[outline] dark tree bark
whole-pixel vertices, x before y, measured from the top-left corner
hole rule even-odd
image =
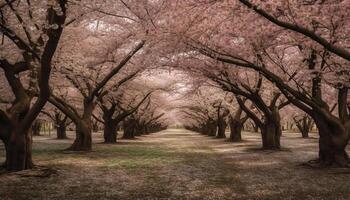
[[[215,121],[210,121],[207,126],[208,126],[206,130],[206,134],[209,136],[216,136],[216,133],[218,128]]]
[[[339,121],[339,120],[330,115],[326,117],[316,114],[313,117],[317,126],[319,129],[319,136],[320,134],[319,141],[319,163],[323,166],[338,166],[342,167],[344,166],[348,166],[349,162],[349,157],[345,149],[348,144],[349,138],[349,130],[350,122],[344,127]]]
[[[57,139],[66,139],[68,138],[66,132],[66,124],[62,123],[64,124],[57,124],[56,129],[57,135]]]
[[[26,169],[31,169],[34,165],[33,166],[32,155],[32,140],[30,130],[24,131],[22,131],[15,129],[11,131],[11,138],[9,138],[9,140],[4,141],[5,145],[6,153],[6,160],[4,165],[8,171],[18,171]]]
[[[280,147],[280,138],[282,133],[281,129],[279,112],[276,107],[276,109],[272,112],[271,116],[268,116],[266,120],[264,120],[264,122],[261,127],[262,140],[264,149],[279,149]]]
[[[230,117],[229,125],[230,127],[230,136],[229,141],[234,142],[238,142],[242,141],[242,137],[241,133],[244,126],[244,124],[248,118],[247,116],[242,118],[241,119],[242,109],[240,108],[236,111],[235,115]]]
[[[89,120],[83,120],[78,124],[76,124],[76,137],[73,144],[66,150],[75,151],[90,151],[92,148],[92,127],[91,120],[87,119]]]
[[[217,125],[218,129],[217,133],[216,138],[226,138],[226,134],[225,133],[227,125],[227,123],[225,119],[226,117],[229,113],[229,111],[223,107],[222,106],[222,102],[220,102],[220,103],[217,107]]]
[[[228,139],[232,142],[238,142],[242,141],[242,135],[241,137],[242,128],[243,126],[241,122],[235,119],[234,119],[232,120],[231,120],[229,124],[230,126],[230,139]]]
[[[124,132],[122,138],[125,139],[134,139],[135,137],[135,124],[136,123],[132,122],[132,120],[128,120],[124,122]]]
[[[106,121],[105,119],[104,126],[104,141],[105,143],[109,143],[112,144],[117,143],[117,129],[118,125],[111,121]]]

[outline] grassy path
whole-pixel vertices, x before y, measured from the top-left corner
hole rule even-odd
[[[58,173],[47,178],[29,177],[21,177],[12,174],[0,175],[0,199],[163,199],[283,199],[350,199],[349,185],[349,175],[334,175],[327,171],[306,169],[297,165],[316,154],[315,148],[317,140],[300,140],[293,136],[282,139],[285,146],[299,145],[292,148],[287,148],[279,152],[270,152],[258,151],[259,139],[256,135],[246,135],[247,141],[236,144],[231,144],[221,140],[217,140],[182,130],[168,130],[160,133],[142,137],[136,140],[122,140],[116,145],[101,144],[99,136],[95,138],[94,151],[87,153],[69,153],[61,151],[68,146],[72,141],[59,141],[44,137],[36,138],[34,145],[34,159],[37,164],[52,167],[58,170]]]

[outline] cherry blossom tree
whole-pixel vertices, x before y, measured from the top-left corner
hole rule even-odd
[[[117,143],[117,129],[121,122],[126,118],[136,112],[143,103],[148,99],[152,92],[152,91],[141,91],[136,90],[131,88],[131,83],[123,87],[125,88],[119,91],[118,90],[119,94],[114,94],[107,97],[101,98],[99,106],[103,114],[102,117],[103,120],[99,120],[104,123],[104,139],[105,143]],[[142,89],[144,90],[144,84]]]
[[[1,75],[7,82],[11,98],[7,100],[8,105],[5,109],[0,109],[0,138],[5,143],[6,151],[6,158],[5,167],[9,170],[19,170],[28,169],[33,167],[31,152],[31,137],[30,130],[33,122],[39,114],[50,96],[49,81],[50,73],[52,65],[52,61],[57,48],[66,22],[68,5],[66,0],[57,0],[48,2],[36,1],[35,2],[29,1],[24,2],[7,0],[0,5],[1,16],[0,21],[0,30],[3,35],[1,45],[0,61]],[[34,98],[36,92],[38,98]]]

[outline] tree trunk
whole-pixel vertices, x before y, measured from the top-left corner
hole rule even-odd
[[[263,149],[279,149],[280,147],[280,143],[281,129],[275,123],[271,122],[267,122],[267,123],[262,126],[264,127],[261,127],[262,140],[263,144]]]
[[[301,131],[302,137],[303,138],[309,138],[309,131],[304,129]]]
[[[224,120],[220,120],[218,123],[218,129],[217,136],[215,137],[220,138],[226,138],[225,129],[226,131],[227,124]]]
[[[131,139],[135,138],[134,133],[134,128],[131,126],[126,126],[124,129],[123,139]]]
[[[112,122],[108,121],[105,121],[104,130],[104,143],[111,143],[109,144],[117,143],[117,125]]]
[[[32,156],[31,151],[32,153],[32,137],[30,131],[31,130],[19,130],[16,129],[12,130],[11,135],[8,141],[5,141],[6,157],[5,166],[7,170],[12,171],[18,171],[27,169],[31,169],[33,167]]]
[[[209,126],[209,130],[207,131],[210,131],[206,134],[209,136],[216,136],[217,128],[218,127],[214,124],[212,122]]]
[[[314,119],[317,126],[319,130],[319,162],[321,166],[327,166],[325,167],[332,166],[343,167],[348,166],[349,162],[349,157],[345,149],[348,143],[349,139],[350,129],[349,131],[350,126],[349,122],[345,126],[337,119],[331,116],[328,118],[317,115],[314,115]]]
[[[90,151],[92,148],[92,133],[91,120],[85,120],[76,125],[76,137],[74,143],[66,150],[77,151]]]
[[[261,128],[260,126],[262,136],[263,148],[264,149],[280,149],[280,138],[282,133],[281,129],[279,112],[276,108],[275,110],[273,110],[271,115],[266,117],[265,121],[264,119],[264,123]]]
[[[229,124],[230,128],[230,139],[228,139],[232,142],[238,142],[242,141],[242,138],[241,133],[243,125],[242,125],[241,121],[236,119],[232,119]]]
[[[312,124],[312,119],[307,116],[302,116],[304,117],[300,120],[294,119],[296,120],[294,120],[297,127],[300,132],[301,133],[303,138],[307,138],[309,137],[309,133],[312,128],[313,122]]]
[[[57,138],[58,139],[66,139],[68,138],[66,134],[66,125],[64,124],[59,124],[56,126]]]

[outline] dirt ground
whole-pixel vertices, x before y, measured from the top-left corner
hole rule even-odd
[[[312,169],[301,164],[317,157],[317,136],[313,135],[308,139],[302,139],[298,133],[284,133],[282,140],[283,149],[279,151],[262,151],[260,135],[256,133],[243,133],[244,142],[232,144],[222,139],[215,139],[184,130],[172,129],[142,137],[135,140],[120,140],[119,144],[113,145],[101,144],[101,133],[95,133],[93,151],[86,153],[76,153],[62,151],[71,144],[72,140],[55,141],[54,136],[39,136],[34,138],[33,156],[35,164],[51,168],[55,173],[48,177],[27,176],[36,171],[21,173],[4,173],[0,175],[0,200],[41,199],[160,199],[264,199],[268,200],[279,199],[287,200],[292,199],[304,200],[309,199],[350,199],[350,174],[348,170],[340,169]],[[0,161],[4,161],[4,148],[0,145]]]

